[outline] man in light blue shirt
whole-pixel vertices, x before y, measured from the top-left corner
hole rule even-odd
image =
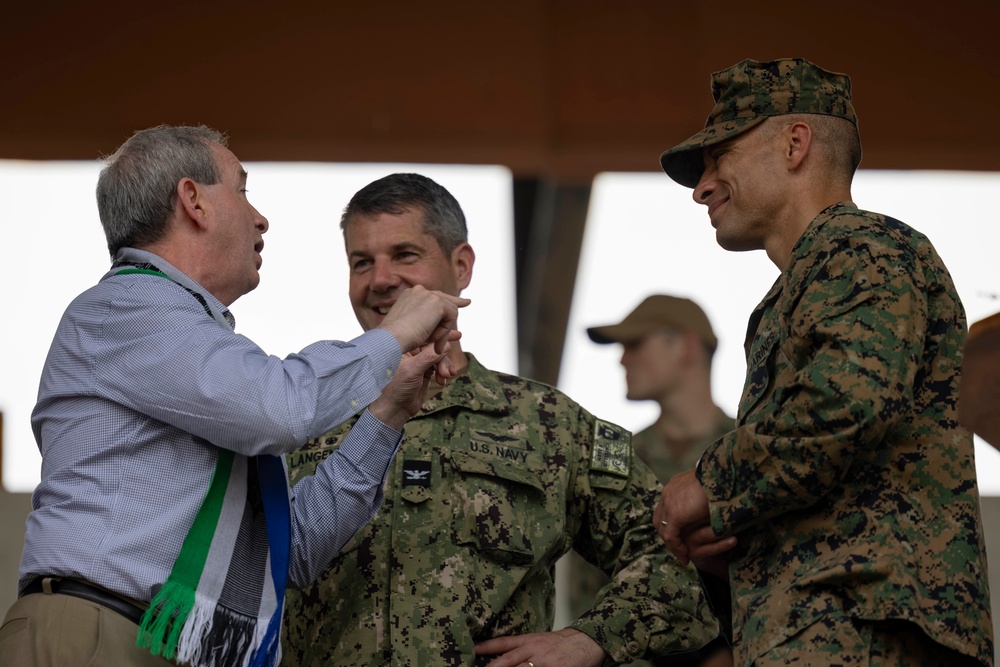
[[[442,383],[455,373],[446,356],[459,308],[469,301],[416,287],[398,298],[379,327],[349,342],[321,341],[281,360],[236,333],[228,305],[257,286],[267,221],[246,199],[246,173],[220,133],[205,127],[162,127],[137,132],[109,158],[98,182],[96,198],[114,264],[99,283],[74,299],[61,320],[43,370],[32,426],[43,458],[41,481],[34,493],[20,569],[19,596],[0,628],[0,665],[275,664],[281,653],[276,639],[285,584],[300,586],[312,581],[381,504],[383,482],[406,420],[418,410],[431,377]],[[286,486],[283,456],[369,406],[339,451],[293,489]]]

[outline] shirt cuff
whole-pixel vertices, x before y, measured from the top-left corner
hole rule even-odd
[[[402,350],[396,338],[388,331],[381,329],[372,329],[351,340],[351,344],[357,347],[366,356],[370,359],[373,368],[379,371],[384,370],[384,375],[379,372],[378,376],[383,385],[388,383],[396,372],[401,360]]]
[[[383,457],[388,452],[390,455],[389,460],[385,460],[386,466],[402,440],[403,432],[393,428],[372,415],[366,408],[349,433],[352,437],[346,438],[341,447],[343,453],[353,460],[367,460],[373,456]]]

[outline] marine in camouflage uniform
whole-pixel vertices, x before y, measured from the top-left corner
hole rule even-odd
[[[712,500],[712,525],[719,534],[741,533],[730,571],[740,619],[733,638],[745,656],[758,655],[816,621],[838,614],[865,619],[909,619],[941,643],[992,664],[988,586],[971,435],[956,426],[957,381],[965,330],[964,312],[948,273],[928,240],[901,222],[842,203],[829,208],[814,220],[796,247],[791,262],[751,317],[747,342],[748,376],[740,404],[738,429],[704,454],[698,476]]]
[[[384,504],[370,524],[357,533],[314,585],[287,597],[283,665],[355,667],[378,665],[463,667],[490,663],[496,655],[475,655],[476,645],[488,639],[550,632],[554,618],[554,564],[572,548],[612,576],[595,607],[572,624],[570,643],[584,644],[588,660],[616,664],[639,657],[698,649],[717,635],[718,628],[693,567],[683,566],[661,543],[648,519],[661,487],[648,468],[632,457],[628,431],[596,418],[559,391],[541,383],[488,370],[453,342],[449,356],[460,376],[429,394],[416,417],[407,423],[403,440],[386,478]],[[362,327],[371,328],[404,289],[418,285],[457,294],[469,284],[474,256],[466,240],[464,216],[452,195],[428,178],[413,174],[395,174],[374,182],[354,195],[342,219],[351,270],[350,298]],[[292,480],[305,475],[340,446],[350,427],[345,425],[308,444],[288,459]],[[547,667],[534,653],[526,653],[537,667]]]
[[[868,664],[869,656],[888,653],[905,664],[993,664],[993,639],[984,545],[971,435],[957,424],[956,405],[961,358],[966,332],[965,314],[950,275],[927,238],[895,219],[861,210],[847,199],[821,210],[793,245],[777,281],[751,317],[746,342],[748,370],[735,430],[707,449],[695,474],[707,499],[711,525],[716,535],[739,538],[729,562],[737,664]],[[703,148],[731,139],[770,116],[797,113],[829,115],[855,122],[848,79],[799,59],[764,63],[746,61],[713,76],[716,104],[706,130],[662,156],[663,168],[675,181],[695,189],[695,199],[711,206],[716,203],[700,170],[723,169],[710,152],[699,168]],[[684,527],[667,509],[681,498],[681,483],[667,485],[656,518],[661,535],[674,548],[672,532]],[[712,219],[721,239],[734,223],[725,213]],[[922,648],[892,642],[904,635]],[[741,194],[731,189],[719,197]]]

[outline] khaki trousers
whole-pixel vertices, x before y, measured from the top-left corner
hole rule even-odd
[[[37,593],[19,598],[9,610],[0,629],[0,667],[167,667],[173,663],[136,646],[137,625],[118,613],[99,604],[68,595]]]

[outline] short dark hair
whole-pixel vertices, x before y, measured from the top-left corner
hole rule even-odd
[[[801,121],[809,125],[812,130],[816,145],[834,174],[850,183],[853,179],[862,159],[862,150],[859,131],[856,125],[848,120],[833,116],[818,114],[789,114],[770,118],[763,124],[767,131],[775,132],[780,127],[786,127],[790,124]]]
[[[344,209],[341,219],[340,226],[346,237],[347,227],[351,219],[357,216],[372,217],[381,214],[399,215],[410,209],[417,209],[423,213],[424,231],[432,236],[447,255],[459,245],[467,241],[468,236],[465,216],[458,202],[450,192],[428,177],[414,173],[394,173],[372,182],[357,192]]]

